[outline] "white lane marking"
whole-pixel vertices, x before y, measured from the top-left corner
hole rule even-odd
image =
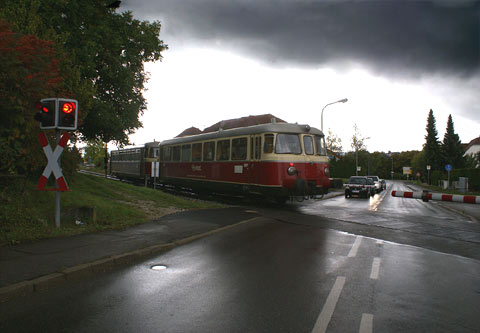
[[[333,287],[329,294],[321,312],[318,318],[312,331],[312,333],[321,333],[325,332],[331,319],[341,292],[345,283],[345,276],[338,276]]]
[[[377,239],[376,244],[382,244],[385,242],[382,240],[378,240]]]
[[[377,257],[373,259],[372,267],[370,277],[372,279],[378,279],[380,266],[381,260],[381,259]]]
[[[364,313],[362,315],[359,331],[359,333],[372,333],[373,331],[373,316],[372,314]]]
[[[355,257],[357,253],[359,247],[363,237],[357,236],[353,245],[349,253],[348,252],[348,257]]]

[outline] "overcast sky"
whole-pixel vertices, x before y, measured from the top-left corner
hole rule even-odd
[[[349,101],[328,106],[324,112],[324,132],[330,130],[341,138],[344,150],[349,151],[354,123],[358,127],[370,151],[422,150],[428,113],[433,108],[440,140],[444,134],[449,113],[453,118],[456,132],[465,144],[480,134],[480,1],[461,0],[412,1],[279,0],[125,0],[118,11],[131,10],[135,18],[162,22],[161,38],[170,48],[163,53],[163,61],[145,66],[151,74],[147,93],[148,108],[142,119],[145,127],[130,137],[138,145],[148,141],[169,139],[192,125],[202,129],[224,119],[269,113],[289,122],[307,123],[320,129],[320,111],[326,104],[345,98]]]

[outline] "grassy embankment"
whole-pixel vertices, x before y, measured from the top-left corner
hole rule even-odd
[[[55,228],[54,207],[54,201],[55,191],[36,191],[36,181],[19,179],[10,181],[0,189],[0,245],[30,242],[40,239],[65,236],[111,229],[120,229],[157,219],[161,216],[181,210],[198,209],[220,207],[220,205],[196,200],[186,199],[166,194],[161,191],[77,173],[68,183],[70,191],[61,193],[61,207],[62,215],[60,228]]]

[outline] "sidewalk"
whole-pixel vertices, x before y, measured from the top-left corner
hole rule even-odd
[[[48,239],[34,243],[0,247],[0,303],[26,294],[50,288],[63,281],[76,279],[111,269],[116,266],[134,262],[139,259],[148,257],[177,246],[250,221],[259,215],[239,207],[232,207],[219,209],[188,211],[168,215],[156,221],[121,230],[79,235],[65,238]]]

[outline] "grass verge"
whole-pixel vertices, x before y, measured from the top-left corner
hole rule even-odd
[[[40,239],[65,236],[114,229],[120,229],[143,223],[157,219],[167,214],[183,210],[213,208],[222,207],[218,204],[181,198],[164,193],[160,191],[82,174],[76,174],[69,182],[70,191],[61,193],[61,225],[59,229],[55,225],[55,205],[54,201],[55,191],[36,191],[36,181],[21,179],[16,179],[2,185],[0,192],[0,245],[32,242]]]

